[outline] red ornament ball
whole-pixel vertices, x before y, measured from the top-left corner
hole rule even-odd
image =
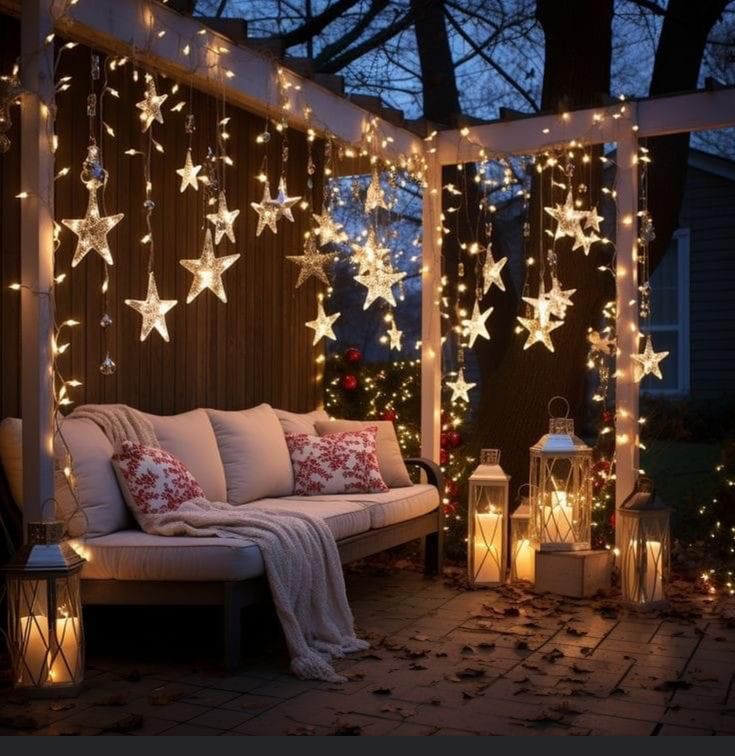
[[[449,436],[449,432],[441,432],[440,437],[440,447],[443,449],[447,449],[450,445]]]
[[[452,516],[456,514],[458,510],[459,506],[459,502],[455,500],[452,500],[444,504],[444,512],[446,516]]]
[[[457,448],[461,445],[463,440],[461,433],[455,430],[447,432],[448,442],[449,448]]]
[[[362,354],[361,350],[355,347],[349,347],[344,353],[344,360],[347,364],[354,365],[358,365],[362,360]]]
[[[608,523],[611,528],[615,528],[616,524],[616,514],[614,511],[610,516],[608,520]]]
[[[602,418],[605,423],[608,424],[614,421],[615,415],[614,411],[608,410],[604,410],[602,414]]]
[[[448,497],[453,498],[457,496],[459,492],[459,487],[457,483],[453,480],[445,480],[445,495]]]
[[[381,417],[384,421],[394,422],[397,420],[398,416],[396,411],[392,409],[384,411]]]
[[[358,386],[358,380],[356,376],[348,373],[342,376],[341,382],[341,386],[343,390],[351,392],[356,390]]]
[[[446,465],[449,461],[449,452],[445,448],[441,448],[439,455],[439,461],[441,465]]]

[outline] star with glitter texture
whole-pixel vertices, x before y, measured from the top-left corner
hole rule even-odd
[[[451,402],[454,403],[461,399],[466,403],[470,403],[469,395],[469,391],[477,385],[476,383],[466,382],[464,375],[464,368],[460,368],[458,372],[457,379],[454,381],[447,381],[446,383],[452,390]]]
[[[61,223],[76,234],[78,238],[72,261],[72,267],[76,267],[90,251],[95,250],[109,266],[114,264],[107,237],[108,233],[124,218],[124,214],[120,213],[110,216],[100,217],[97,196],[97,184],[91,182],[88,186],[89,193],[87,210],[83,219],[63,219]]]
[[[636,355],[630,355],[635,362],[635,381],[638,382],[645,376],[650,374],[659,379],[663,378],[660,368],[659,363],[669,355],[668,351],[658,353],[654,352],[652,342],[651,336],[647,334],[644,351]]]
[[[494,308],[492,306],[483,312],[481,312],[478,301],[475,300],[473,311],[471,318],[461,321],[464,328],[464,335],[469,337],[469,346],[473,347],[477,338],[480,337],[490,340],[490,336],[486,326],[486,322]]]
[[[557,221],[557,225],[554,236],[555,240],[565,236],[576,238],[578,231],[581,232],[581,223],[585,218],[588,213],[576,209],[571,188],[567,192],[566,199],[564,205],[556,203],[554,207],[544,207],[544,211]]]
[[[162,124],[164,123],[161,107],[169,95],[158,95],[153,77],[149,77],[145,94],[144,99],[136,104],[136,107],[141,110],[139,117],[142,124],[143,133],[149,129],[154,120]]]
[[[322,214],[313,213],[313,217],[317,224],[317,228],[315,229],[315,233],[319,238],[319,246],[324,246],[331,243],[338,244],[348,241],[348,235],[343,229],[343,225],[335,221],[331,216],[328,210],[324,210]]]
[[[148,283],[147,295],[145,300],[138,300],[126,299],[124,303],[141,314],[142,318],[140,341],[144,341],[155,328],[165,341],[169,342],[169,336],[165,319],[165,314],[177,304],[177,300],[160,300],[154,274],[150,271]]]
[[[371,181],[367,190],[364,208],[365,212],[368,213],[375,209],[379,208],[388,209],[377,168],[372,171]]]
[[[192,302],[203,290],[210,289],[223,303],[228,302],[222,279],[224,272],[240,258],[240,253],[219,257],[215,257],[211,230],[207,228],[201,256],[197,259],[183,259],[179,261],[181,265],[192,273],[194,277],[186,299],[187,304]]]
[[[551,305],[547,298],[542,283],[538,298],[524,297],[522,299],[534,309],[533,317],[527,318],[518,316],[517,320],[528,332],[528,336],[524,346],[524,351],[537,343],[542,343],[549,351],[554,352],[554,347],[550,336],[551,332],[563,324],[562,320],[551,321]]]
[[[577,230],[572,248],[573,251],[582,248],[586,257],[588,255],[592,244],[600,240],[600,237],[592,231],[586,236],[580,226]]]
[[[389,255],[389,249],[381,244],[374,229],[370,228],[364,245],[352,244],[353,253],[352,258],[358,269],[358,274],[363,274],[368,273],[378,266],[383,266]]]
[[[368,289],[363,307],[365,311],[378,299],[382,299],[392,306],[397,305],[392,291],[392,287],[406,276],[406,271],[401,271],[397,272],[389,265],[384,267],[380,266],[362,275],[355,276],[355,280],[359,283],[363,285]]]
[[[505,291],[505,285],[501,276],[501,272],[508,260],[506,256],[496,261],[492,254],[491,247],[488,247],[482,269],[483,290],[483,294],[487,294],[493,284],[497,286],[501,291]]]
[[[389,349],[392,350],[401,351],[402,347],[402,342],[403,332],[398,329],[394,317],[391,321],[391,326],[387,333],[389,341]]]
[[[256,229],[256,236],[260,236],[263,230],[267,227],[275,234],[277,233],[277,222],[280,216],[280,208],[277,202],[271,197],[269,184],[267,180],[264,185],[263,197],[259,203],[255,202],[251,202],[251,207],[255,210],[258,215],[258,221]]]
[[[325,284],[329,285],[329,279],[325,269],[334,259],[334,253],[321,253],[319,252],[313,235],[309,235],[306,240],[304,248],[304,253],[301,255],[291,255],[287,256],[288,260],[300,266],[299,274],[295,287],[298,288],[306,281],[313,276]]]
[[[207,214],[207,218],[214,226],[214,243],[218,245],[225,234],[231,242],[235,243],[235,236],[233,228],[233,224],[240,213],[239,209],[228,211],[226,196],[224,191],[220,191],[218,196],[217,211],[216,213]]]
[[[591,229],[598,233],[600,232],[600,222],[604,221],[604,217],[597,215],[597,208],[595,205],[591,210],[587,211],[584,223],[586,229]]]
[[[183,193],[189,185],[196,191],[198,191],[198,180],[197,176],[203,166],[193,164],[191,149],[188,148],[185,163],[183,168],[175,170],[176,172],[181,178],[180,192]]]
[[[315,332],[312,345],[316,345],[322,338],[328,338],[332,340],[337,340],[332,327],[335,322],[340,316],[339,312],[329,315],[325,313],[321,299],[318,303],[318,313],[316,319],[305,324],[309,328],[313,329]]]
[[[294,218],[292,212],[292,208],[301,198],[300,196],[290,197],[288,195],[285,175],[279,179],[278,193],[274,201],[278,205],[279,211],[279,216],[285,218],[291,222],[294,222]]]
[[[545,296],[550,305],[549,310],[550,314],[558,318],[564,318],[568,307],[573,305],[571,297],[576,291],[576,289],[564,290],[561,288],[561,284],[558,278],[554,277],[552,280],[552,286],[549,292],[546,293]]]

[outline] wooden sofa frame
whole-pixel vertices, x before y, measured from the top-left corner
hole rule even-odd
[[[82,601],[85,606],[105,605],[136,606],[150,605],[163,606],[221,606],[223,611],[224,647],[224,667],[230,671],[239,667],[242,635],[241,618],[243,608],[268,598],[267,580],[261,576],[243,581],[140,581],[118,580],[82,580]],[[443,523],[441,503],[436,510],[413,519],[346,538],[337,542],[342,563],[346,564],[417,539],[421,539],[424,570],[427,575],[441,574],[443,558]],[[430,460],[422,458],[404,459],[407,466],[422,469],[428,483],[437,487],[441,497],[443,490],[443,478],[440,468]]]

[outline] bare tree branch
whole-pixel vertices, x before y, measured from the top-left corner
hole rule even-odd
[[[312,41],[315,36],[319,34],[330,24],[355,5],[360,0],[339,0],[333,4],[330,5],[321,13],[308,19],[303,25],[286,33],[281,35],[281,40],[286,48]]]

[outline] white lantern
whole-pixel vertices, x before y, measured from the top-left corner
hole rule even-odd
[[[481,453],[480,464],[469,479],[468,536],[468,560],[469,580],[474,585],[497,585],[504,581],[506,569],[506,538],[509,478],[499,465],[500,453],[498,449],[483,449]]]
[[[573,551],[590,549],[591,534],[592,484],[591,470],[592,449],[574,434],[574,420],[568,417],[569,405],[564,399],[567,409],[565,417],[550,417],[549,430],[530,450],[531,521],[533,535],[541,551]]]
[[[510,519],[511,525],[510,547],[511,551],[511,582],[526,581],[531,583],[535,582],[535,562],[536,550],[532,535],[531,520],[531,508],[528,497],[524,497],[520,504],[512,514]]]
[[[643,608],[657,608],[666,604],[665,591],[668,573],[670,547],[669,528],[670,510],[656,497],[652,480],[641,477],[633,491],[618,510],[620,541],[621,588],[624,600],[635,606]]]

